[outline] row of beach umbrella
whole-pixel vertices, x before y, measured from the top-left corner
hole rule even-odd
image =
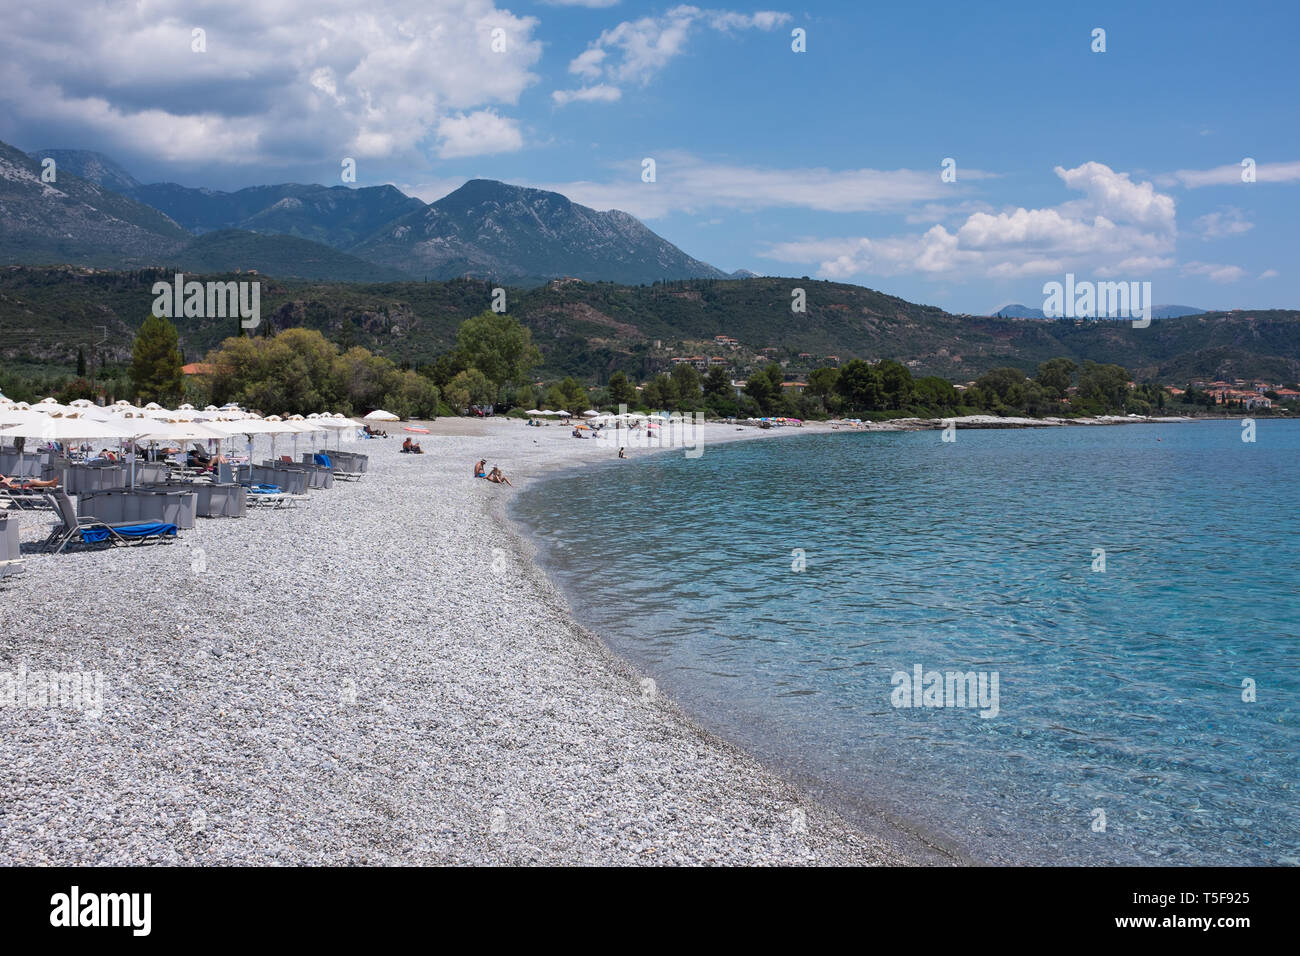
[[[49,397],[34,404],[14,402],[0,395],[0,441],[17,438],[46,442],[113,441],[120,445],[130,442],[151,444],[166,443],[184,447],[184,442],[233,440],[236,435],[247,435],[250,459],[254,435],[269,434],[274,458],[276,438],[281,435],[292,435],[296,458],[299,435],[310,434],[315,438],[335,433],[337,446],[344,432],[361,428],[359,423],[340,414],[320,413],[262,417],[233,403],[199,409],[187,403],[170,410],[154,402],[141,407],[124,400],[102,407],[82,398],[64,405]],[[397,416],[378,409],[365,417],[373,421],[395,421]]]

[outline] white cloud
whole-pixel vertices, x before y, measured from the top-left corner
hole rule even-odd
[[[731,163],[709,162],[680,151],[666,151],[655,155],[657,182],[642,183],[640,158],[628,161],[615,181],[595,182],[590,181],[533,183],[541,188],[552,189],[586,205],[601,209],[618,208],[644,219],[656,219],[677,212],[695,213],[712,209],[798,208],[834,212],[898,212],[918,203],[935,201],[951,196],[956,186],[940,182],[939,170],[898,170],[758,167]],[[978,170],[963,170],[963,178],[974,181],[989,176]]]
[[[1089,162],[1070,170],[1057,166],[1054,170],[1069,188],[1080,190],[1088,196],[1086,206],[1081,202],[1068,205],[1107,217],[1159,228],[1172,228],[1175,215],[1175,203],[1171,197],[1155,192],[1154,186],[1149,182],[1133,183],[1127,173],[1117,173],[1101,163]]]
[[[1209,240],[1244,234],[1253,228],[1253,223],[1247,220],[1243,212],[1235,207],[1224,207],[1219,210],[1200,217],[1194,221],[1193,226],[1201,235],[1202,239]]]
[[[571,90],[557,90],[552,92],[552,99],[558,105],[566,105],[572,102],[613,102],[621,98],[621,90],[617,87],[606,84],[598,84],[594,86]]]
[[[1257,277],[1261,280],[1275,278],[1279,275],[1278,271],[1274,269],[1267,269]]]
[[[496,154],[516,151],[523,147],[523,138],[514,120],[503,117],[491,110],[482,110],[471,113],[447,117],[439,121],[436,131],[440,141],[438,155],[444,159]]]
[[[754,29],[769,31],[791,19],[789,14],[772,11],[762,11],[751,14],[702,9],[687,5],[679,5],[662,16],[625,21],[603,32],[586,50],[571,61],[568,71],[588,81],[602,80],[611,84],[636,83],[645,85],[674,58],[682,54],[692,33],[703,27],[724,33]]]
[[[1199,262],[1194,261],[1184,264],[1180,272],[1186,276],[1200,276],[1205,277],[1216,283],[1229,283],[1238,281],[1246,275],[1246,271],[1238,266]]]
[[[612,7],[618,4],[621,0],[541,0],[544,4],[552,6],[576,6],[596,9]]]
[[[1181,170],[1156,176],[1156,181],[1159,185],[1166,186],[1180,185],[1186,188],[1198,188],[1215,185],[1242,185],[1243,167],[1238,163],[1202,170]],[[1256,183],[1288,183],[1300,181],[1300,160],[1291,162],[1257,163],[1255,171]]]
[[[1057,167],[1055,172],[1067,187],[1084,193],[1086,197],[1046,208],[1015,208],[993,213],[976,210],[954,231],[939,223],[923,233],[882,238],[803,239],[774,245],[760,255],[782,261],[816,265],[820,276],[842,279],[868,274],[893,275],[904,273],[981,275],[998,279],[1058,273],[1071,269],[1113,273],[1124,268],[1138,273],[1169,267],[1177,233],[1174,200],[1155,191],[1149,182],[1134,183],[1126,173],[1118,173],[1101,163],[1089,162],[1072,169]]]
[[[145,154],[165,161],[271,165],[329,161],[333,167],[341,157],[418,157],[447,119],[514,103],[537,78],[530,70],[542,56],[536,19],[497,9],[492,0],[394,0],[383,5],[359,5],[351,0],[286,0],[260,5],[207,5],[198,19],[206,33],[206,53],[190,49],[197,11],[180,0],[104,5],[88,18],[82,0],[49,0],[0,34],[0,112],[11,112],[20,123],[85,141],[88,131],[102,147],[124,156]],[[492,30],[504,30],[506,52],[492,51]]]

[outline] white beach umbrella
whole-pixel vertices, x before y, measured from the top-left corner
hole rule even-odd
[[[336,434],[336,448],[340,447],[342,434],[346,431],[359,429],[361,425],[339,414],[338,416],[323,415],[318,419],[314,420],[312,424],[328,429]]]
[[[294,429],[275,416],[271,417],[275,420],[267,419],[250,418],[241,420],[212,422],[208,423],[210,427],[223,432],[232,437],[239,434],[250,436],[247,445],[251,465],[252,460],[253,444],[252,436],[259,434],[268,434],[273,435],[290,433]]]
[[[0,431],[0,436],[32,438],[44,441],[64,441],[78,439],[105,438],[123,439],[132,437],[132,433],[118,423],[80,415],[63,415],[31,416],[26,422],[19,422],[5,426]]]
[[[369,421],[392,422],[400,421],[400,417],[382,409],[376,409],[364,416],[364,419]]]
[[[41,421],[46,420],[49,416],[42,416],[38,413],[9,406],[0,407],[0,427],[28,422],[34,420]],[[7,433],[0,430],[0,439]]]
[[[61,415],[75,410],[67,406],[60,404],[57,400],[52,397],[48,397],[31,406],[31,410],[50,415]]]
[[[595,417],[601,414],[598,410],[593,409],[589,409],[582,413],[586,417]]]

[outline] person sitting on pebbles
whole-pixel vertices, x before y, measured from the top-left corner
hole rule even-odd
[[[481,459],[476,464],[474,467],[474,478],[487,478],[486,467],[486,461]]]
[[[512,486],[510,481],[501,471],[499,467],[494,466],[492,470],[486,477],[487,480],[494,483],[503,483]]]

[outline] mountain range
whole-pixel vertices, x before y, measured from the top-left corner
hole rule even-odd
[[[596,211],[553,192],[476,179],[430,205],[391,186],[359,187],[288,184],[249,187],[230,193],[165,183],[143,184],[107,156],[87,150],[43,149],[26,155],[0,143],[0,247],[12,262],[106,266],[172,265],[191,269],[256,271],[285,277],[379,281],[403,277],[426,279],[483,278],[519,286],[537,285],[555,276],[633,284],[688,278],[728,278],[728,274],[683,252],[624,211]],[[65,221],[47,214],[66,200],[55,193],[66,193],[78,202],[79,219]],[[40,181],[41,162],[55,162],[56,183]],[[292,237],[300,242],[278,245],[257,240],[265,236]],[[214,231],[223,234],[219,243],[204,240]],[[99,226],[90,235],[83,223]]]
[[[1045,319],[1046,315],[1042,309],[1029,307],[1019,303],[1012,303],[1001,306],[988,314],[992,316],[1004,318],[1026,318]],[[1152,319],[1162,319],[1202,314],[1207,311],[1201,308],[1173,304],[1152,306]]]
[[[970,381],[992,368],[1011,365],[1031,373],[1043,361],[1058,356],[1123,365],[1137,380],[1181,384],[1196,379],[1260,378],[1274,383],[1300,380],[1300,311],[1219,312],[1167,319],[1140,330],[1127,321],[1044,320],[959,316],[848,283],[762,278],[681,280],[649,286],[563,281],[508,291],[508,311],[530,330],[543,355],[540,377],[573,376],[602,383],[616,369],[643,380],[682,356],[721,356],[731,377],[741,378],[775,358],[794,376],[853,358],[897,358],[919,375],[935,374],[956,382]],[[267,333],[292,327],[315,328],[340,345],[358,344],[403,363],[428,364],[454,345],[459,324],[491,303],[493,284],[479,280],[381,282],[313,282],[261,278],[262,322]],[[129,360],[135,332],[152,303],[152,283],[171,278],[160,268],[120,272],[13,266],[0,269],[0,362],[66,369],[81,349],[116,364]],[[186,360],[194,361],[239,329],[228,319],[176,318]],[[807,290],[807,312],[791,323],[790,286],[796,281]]]

